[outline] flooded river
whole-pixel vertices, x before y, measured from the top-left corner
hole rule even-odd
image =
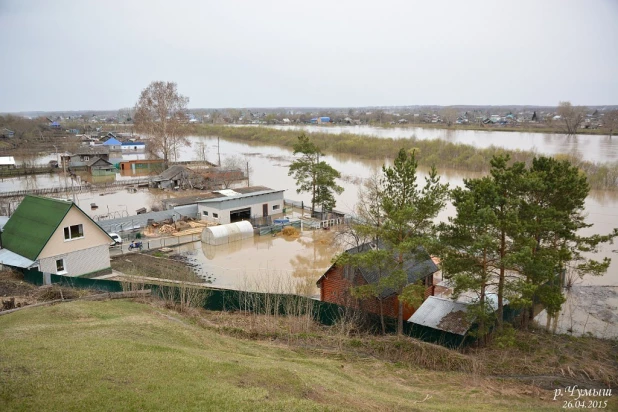
[[[384,138],[403,139],[413,137],[420,139],[439,139],[454,143],[466,144],[481,148],[493,146],[514,150],[523,150],[552,155],[563,153],[574,154],[583,159],[596,162],[611,162],[618,161],[618,137],[611,138],[603,135],[579,135],[569,136],[560,134],[516,132],[497,131],[493,130],[489,131],[411,127],[401,127],[385,128],[369,126],[326,126],[304,125],[275,125],[259,127],[268,127],[281,130],[296,130],[311,133],[316,132],[338,134],[345,133]],[[238,125],[234,127],[246,127],[243,125]]]
[[[212,247],[196,242],[178,247],[178,251],[186,254],[201,267],[202,275],[211,277],[215,286],[254,290],[293,291],[315,296],[318,292],[315,282],[331,263],[331,258],[341,250],[341,246],[335,245],[329,240],[333,233],[321,231],[305,231],[297,238],[262,236],[223,246]],[[288,174],[288,166],[294,160],[291,151],[280,147],[250,144],[221,140],[218,149],[216,137],[190,137],[191,146],[182,148],[178,160],[197,160],[199,156],[195,148],[199,141],[207,144],[207,159],[216,163],[219,149],[222,161],[231,156],[240,156],[250,165],[250,184],[285,190],[285,198],[309,203],[309,194],[296,194],[294,181]],[[575,317],[586,330],[602,330],[606,333],[614,334],[615,323],[604,321],[595,327],[588,314],[597,309],[599,313],[616,313],[616,292],[618,288],[618,245],[604,245],[595,258],[609,257],[613,260],[607,274],[601,277],[591,277],[574,282],[579,289],[574,289],[573,296],[593,296],[575,291],[592,291],[592,287],[611,286],[593,295],[601,297],[611,291],[615,291],[595,308],[574,309],[571,304],[565,306],[570,312],[561,317],[564,325],[571,325]],[[120,187],[101,193],[84,192],[76,194],[76,201],[82,209],[96,219],[103,215],[118,217],[134,214],[141,206],[149,209],[163,198],[183,195],[183,192],[174,193],[143,189],[133,194]],[[325,156],[324,160],[342,173],[339,183],[345,190],[337,199],[336,209],[346,212],[353,212],[357,201],[358,189],[364,180],[379,170],[385,159],[366,160],[347,155],[337,156]],[[594,225],[585,232],[605,234],[618,225],[618,191],[591,191],[586,203],[587,221]],[[0,190],[4,191],[65,185],[64,177],[56,175],[36,175],[0,180]],[[438,171],[444,181],[453,186],[461,185],[464,178],[481,176],[475,173],[444,169]],[[608,160],[616,150],[614,146],[594,156]],[[439,220],[445,220],[454,213],[453,208],[449,206],[439,216]],[[592,146],[594,139],[604,140],[602,136],[584,136]],[[556,135],[548,135],[551,141],[562,139]],[[99,209],[91,210],[90,203],[96,203]],[[573,326],[558,326],[563,331]],[[502,133],[508,137],[517,135],[513,133]],[[385,133],[393,133],[393,129],[385,129]],[[70,191],[65,197],[72,198]]]
[[[309,203],[310,198],[308,193],[297,194],[294,179],[288,175],[288,165],[294,160],[290,150],[274,146],[257,145],[221,140],[219,148],[223,162],[229,156],[240,156],[250,164],[250,184],[267,186],[277,189],[285,189],[285,198]],[[128,193],[125,189],[116,188],[102,193],[85,192],[76,194],[76,202],[88,213],[95,218],[106,215],[112,218],[135,214],[136,210],[142,207],[150,209],[162,199],[183,194],[149,190],[142,190],[135,193]],[[342,178],[339,183],[345,189],[342,195],[338,196],[336,209],[346,212],[354,212],[358,194],[358,189],[362,181],[380,169],[385,159],[365,160],[350,155],[332,156],[324,156],[325,161],[341,172]],[[586,203],[586,211],[588,215],[588,222],[594,225],[585,232],[605,234],[613,227],[618,226],[618,191],[591,191]],[[0,190],[4,191],[70,185],[70,179],[66,182],[61,175],[34,175],[0,180]],[[610,257],[614,260],[608,272],[604,277],[589,278],[576,282],[588,285],[609,285],[618,286],[618,245],[605,245],[597,255],[599,259],[603,257]],[[218,158],[217,151],[217,139],[210,137],[190,137],[191,146],[183,147],[179,154],[179,160],[198,160],[198,154],[194,147],[199,142],[206,143],[208,160],[216,162]],[[438,171],[444,181],[453,186],[461,185],[464,178],[481,176],[480,174],[458,170],[443,169]],[[288,272],[294,270],[289,264],[289,250],[271,260],[269,268]],[[236,263],[245,265],[230,268],[235,272],[247,271],[256,265],[240,258]],[[221,274],[227,263],[219,262],[218,254],[212,260],[213,267],[212,272]],[[439,216],[439,220],[446,220],[454,211],[448,206]],[[328,262],[319,265],[315,270],[321,270],[328,266]],[[96,203],[98,207],[95,211],[90,209],[90,203]],[[280,266],[272,266],[280,261],[286,261]],[[584,136],[588,138],[603,138],[599,136]],[[117,179],[131,177],[116,175]],[[66,197],[71,198],[71,193],[67,192]],[[323,250],[328,247],[320,246]],[[223,278],[219,276],[221,283]]]

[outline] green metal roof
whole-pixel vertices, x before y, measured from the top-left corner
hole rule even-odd
[[[35,196],[26,196],[4,227],[2,235],[2,246],[7,249],[36,262],[39,255],[49,240],[73,205],[71,202]]]

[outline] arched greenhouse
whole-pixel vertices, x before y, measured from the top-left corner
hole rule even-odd
[[[252,237],[254,234],[253,227],[251,223],[247,221],[240,221],[234,223],[208,227],[203,230],[201,237],[202,242],[211,245],[221,245],[241,240]]]

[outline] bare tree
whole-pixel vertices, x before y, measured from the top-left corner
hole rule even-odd
[[[451,107],[444,107],[440,112],[440,116],[442,120],[446,125],[450,127],[457,120],[458,116],[458,112],[455,108]]]
[[[213,181],[218,184],[227,189],[235,182],[245,179],[244,170],[246,169],[247,163],[241,156],[234,155],[236,156],[230,156],[224,159],[220,168],[215,169],[213,172]]]
[[[603,115],[603,119],[602,121],[603,125],[603,129],[605,129],[610,137],[618,131],[618,110],[615,110],[607,112]]]
[[[198,160],[203,161],[203,162],[207,160],[207,152],[208,152],[206,143],[202,141],[196,143],[195,152],[196,150]]]
[[[562,130],[568,135],[574,135],[583,123],[585,119],[585,108],[581,106],[574,106],[568,101],[559,102],[557,113],[560,117],[560,122],[562,125]]]
[[[185,112],[189,99],[178,93],[176,83],[172,82],[155,81],[142,91],[135,108],[134,122],[136,131],[150,136],[149,151],[156,156],[162,155],[166,169],[170,159],[175,157],[180,146],[190,144],[185,136],[186,130],[186,119]]]
[[[117,117],[118,123],[125,123],[130,122],[132,121],[134,109],[132,108],[120,108],[117,113]]]

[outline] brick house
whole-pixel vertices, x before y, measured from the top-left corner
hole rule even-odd
[[[72,202],[35,196],[26,196],[4,226],[1,234],[0,255],[0,264],[7,266],[38,270],[42,272],[70,276],[90,276],[111,273],[109,246],[113,241],[106,232],[97,225],[91,218]]]
[[[376,283],[380,280],[380,274],[373,268],[352,267],[335,263],[317,280],[317,285],[320,289],[320,300],[358,309],[371,313],[380,314],[380,300],[374,297],[361,300],[352,296],[349,290],[353,287]],[[407,256],[404,263],[404,269],[408,275],[408,284],[422,281],[426,288],[425,293],[425,298],[434,295],[433,274],[439,270],[434,262],[423,248]],[[394,289],[386,289],[381,296],[384,316],[396,318],[398,314],[399,301]],[[360,246],[346,250],[344,253],[354,254],[363,252],[376,245],[367,243]],[[416,309],[404,304],[403,319],[409,319]]]

